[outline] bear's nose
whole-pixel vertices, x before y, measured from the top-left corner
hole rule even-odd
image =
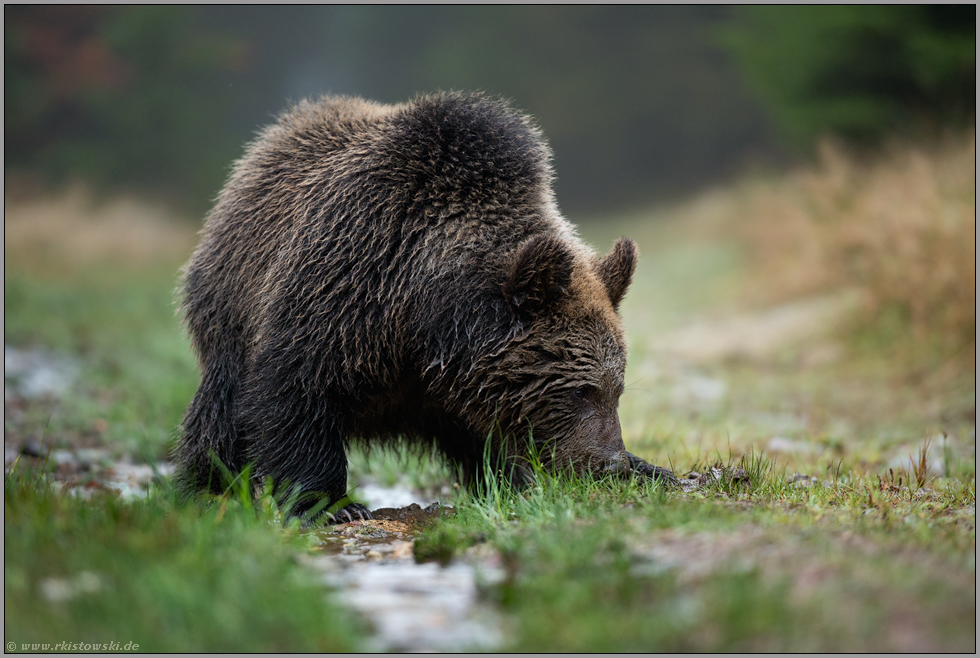
[[[617,455],[625,450],[625,446],[622,437],[622,432],[620,422],[617,413],[614,411],[605,417],[603,424],[603,443],[609,448],[612,453]]]

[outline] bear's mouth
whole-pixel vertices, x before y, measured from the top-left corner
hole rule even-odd
[[[615,456],[604,461],[600,472],[605,475],[616,474],[624,475],[632,472],[632,466],[624,450]]]

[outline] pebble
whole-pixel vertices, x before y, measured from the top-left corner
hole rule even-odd
[[[26,456],[36,458],[41,458],[47,454],[48,450],[43,444],[33,440],[28,440],[23,443],[20,448],[20,453]]]
[[[817,478],[815,477],[800,473],[796,473],[789,477],[786,482],[795,488],[808,488],[817,482]]]

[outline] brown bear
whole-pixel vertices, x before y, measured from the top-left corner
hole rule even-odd
[[[552,191],[551,152],[532,121],[499,99],[445,92],[391,107],[345,96],[299,102],[258,135],[237,163],[204,226],[201,242],[183,273],[183,313],[202,371],[202,382],[185,415],[175,455],[184,489],[222,491],[216,458],[233,473],[253,462],[255,477],[271,476],[278,489],[310,493],[294,512],[308,510],[316,499],[342,500],[346,489],[348,443],[389,444],[398,441],[440,451],[470,483],[480,480],[487,463],[519,484],[530,476],[525,459],[534,449],[547,466],[674,480],[671,473],[625,452],[617,411],[628,350],[618,310],[638,259],[635,242],[623,238],[601,259],[582,242],[558,210]],[[336,521],[371,517],[365,507],[351,503],[331,516]]]

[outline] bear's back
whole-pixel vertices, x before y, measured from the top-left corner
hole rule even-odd
[[[445,290],[484,300],[479,316],[499,317],[496,272],[526,238],[546,233],[562,235],[578,250],[583,247],[555,207],[551,190],[550,151],[532,121],[500,101],[477,95],[448,93],[421,97],[405,104],[388,106],[353,98],[331,97],[297,103],[261,133],[238,162],[205,227],[204,237],[188,268],[185,306],[193,335],[198,308],[210,309],[198,325],[212,328],[217,317],[225,327],[240,327],[244,345],[258,344],[261,334],[318,333],[335,353],[333,365],[346,372],[377,371],[410,340],[412,317],[434,313],[460,324],[458,299],[447,298]]]

